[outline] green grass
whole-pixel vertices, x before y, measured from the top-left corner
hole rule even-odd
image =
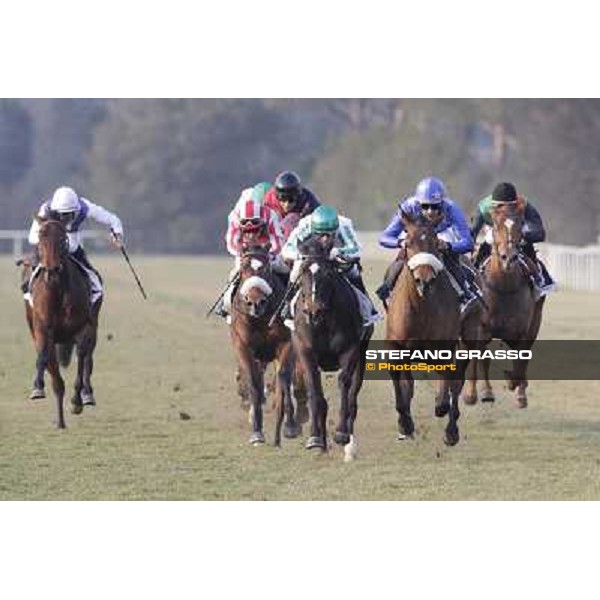
[[[67,431],[58,431],[52,423],[55,411],[53,398],[32,403],[27,398],[34,373],[35,357],[17,287],[19,277],[8,257],[0,257],[0,499],[294,499],[298,500],[325,499],[600,499],[600,412],[596,404],[600,395],[600,382],[533,382],[530,386],[530,407],[519,411],[502,384],[497,386],[499,401],[493,406],[463,407],[460,425],[463,440],[450,450],[441,443],[445,420],[434,419],[431,386],[419,382],[413,406],[418,435],[413,442],[395,443],[396,415],[390,383],[383,381],[366,382],[359,399],[357,430],[361,456],[353,463],[344,463],[338,447],[321,456],[303,450],[303,439],[285,441],[282,449],[248,446],[248,424],[235,393],[234,362],[226,327],[215,317],[205,320],[204,313],[223,283],[230,265],[227,259],[191,258],[134,258],[150,299],[144,303],[124,263],[111,257],[94,259],[106,279],[107,296],[102,315],[94,378],[98,406],[77,417],[67,414]],[[600,337],[600,294],[559,292],[547,301],[542,336],[548,338]],[[383,263],[370,263],[366,268],[368,286],[373,289],[384,270]],[[338,407],[335,381],[328,376],[326,384],[332,422]],[[273,412],[266,414],[266,434],[272,440]],[[70,391],[74,368],[65,374]],[[187,412],[192,419],[181,420],[180,412]]]

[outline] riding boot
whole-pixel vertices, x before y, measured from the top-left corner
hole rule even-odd
[[[357,264],[348,274],[348,279],[357,290],[362,293],[364,297],[368,300],[370,307],[370,314],[364,316],[364,325],[367,326],[375,323],[384,317],[378,312],[370,298],[363,281],[360,267]]]
[[[445,252],[443,255],[444,264],[450,275],[456,282],[460,288],[459,298],[461,305],[461,313],[464,313],[477,298],[477,296],[471,291],[470,287],[467,283],[467,277],[464,269],[460,262],[458,255],[450,252]]]
[[[218,316],[223,318],[227,318],[230,314],[225,310],[225,306],[224,297],[219,300],[219,301],[216,307],[215,308],[214,313]]]
[[[558,286],[549,273],[545,265],[538,257],[536,260],[536,264],[538,271],[540,282],[540,287],[543,293],[548,293],[557,289]]]
[[[27,264],[25,260],[29,260],[30,266],[28,270],[25,266],[23,272],[23,278],[21,284],[21,290],[25,296],[26,295],[30,294],[30,288],[31,280],[32,276],[39,264],[40,260],[37,246],[35,246],[34,250],[28,259],[23,259],[23,262],[20,261],[16,264]]]
[[[398,278],[402,270],[404,263],[402,259],[398,258],[393,262],[392,262],[386,271],[382,285],[375,291],[375,293],[385,305]]]
[[[482,242],[479,247],[474,258],[473,263],[476,269],[479,269],[481,266],[490,255],[491,253],[491,246],[486,242]]]

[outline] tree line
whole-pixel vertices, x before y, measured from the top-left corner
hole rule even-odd
[[[596,197],[600,181],[600,104],[597,100],[427,99],[156,99],[145,100],[63,99],[0,99],[0,206],[3,215],[1,228],[26,228],[40,201],[60,185],[71,184],[83,195],[114,210],[124,220],[135,250],[151,252],[221,252],[227,214],[243,188],[276,175],[281,169],[294,169],[323,201],[331,203],[353,219],[360,230],[384,227],[399,200],[410,194],[418,180],[431,173],[445,180],[451,196],[469,213],[498,180],[510,180],[539,207],[545,219],[550,239],[558,243],[593,243],[597,239],[600,222],[600,203]]]

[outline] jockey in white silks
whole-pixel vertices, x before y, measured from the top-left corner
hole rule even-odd
[[[244,236],[251,235],[258,244],[268,246],[270,262],[274,273],[282,278],[287,276],[289,269],[281,259],[280,254],[284,241],[283,232],[278,214],[263,203],[266,191],[272,186],[267,182],[262,182],[253,187],[243,190],[234,208],[230,213],[228,219],[228,227],[225,238],[228,252],[235,257],[235,262],[228,278],[229,283],[222,300],[215,309],[216,314],[229,320],[232,299],[236,286],[237,276],[239,272],[241,255],[244,248]]]
[[[310,215],[303,217],[288,238],[281,253],[282,259],[295,263],[290,276],[290,284],[294,284],[299,276],[302,256],[298,245],[313,236],[318,238],[322,236],[333,237],[333,246],[330,252],[330,259],[354,263],[352,267],[345,274],[355,292],[365,327],[370,325],[382,319],[382,315],[377,312],[367,293],[362,279],[360,263],[361,249],[351,220],[339,214],[333,206],[322,205],[317,208]],[[293,326],[289,320],[290,314],[284,314],[287,326]]]
[[[82,270],[87,275],[90,286],[91,302],[93,306],[103,294],[102,280],[95,268],[91,265],[83,248],[81,232],[86,220],[90,218],[97,222],[110,228],[112,241],[115,246],[120,247],[122,243],[123,233],[123,227],[120,219],[114,214],[102,207],[80,196],[71,187],[60,187],[54,193],[51,199],[44,201],[39,209],[38,216],[42,218],[54,216],[60,220],[66,228],[69,246],[70,257]],[[24,285],[23,291],[26,300],[31,301],[29,285],[39,270],[37,251],[36,247],[30,282]],[[38,247],[40,224],[34,219],[31,226],[28,238],[29,243]]]

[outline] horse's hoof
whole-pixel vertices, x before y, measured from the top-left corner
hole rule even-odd
[[[321,437],[316,436],[312,436],[307,439],[306,446],[305,446],[307,450],[318,448],[324,450],[325,450],[326,447],[324,441]]]
[[[450,404],[448,403],[443,403],[435,406],[435,410],[434,412],[436,417],[441,418],[447,415],[450,409]]]
[[[528,406],[528,400],[526,396],[521,396],[523,397],[517,397],[517,407],[522,409],[523,408],[527,408]]]
[[[81,399],[83,407],[84,406],[96,406],[96,402],[93,393],[82,392],[81,395]]]
[[[70,412],[75,415],[80,415],[83,411],[83,405],[79,402],[75,402],[71,401],[70,406]]]
[[[481,398],[481,402],[484,403],[494,403],[495,401],[495,397],[493,394],[489,393],[484,393]]]
[[[347,433],[336,431],[334,436],[334,440],[336,444],[340,445],[344,445],[344,446],[350,442],[350,435]]]
[[[397,434],[396,441],[400,442],[409,439],[414,439],[414,435],[413,433],[409,434],[405,434],[405,433],[400,432]]]
[[[471,406],[476,404],[478,400],[478,398],[476,394],[472,395],[468,395],[466,394],[462,396],[461,395],[462,402],[466,405],[467,405]]]
[[[261,445],[265,443],[265,438],[262,432],[255,432],[250,436],[249,441],[249,443],[254,446]]]
[[[288,439],[293,439],[298,437],[302,432],[302,428],[300,425],[290,426],[286,426],[288,425],[284,426],[284,437]]]
[[[46,397],[44,389],[40,388],[34,388],[31,393],[29,397],[30,400],[42,399]]]
[[[445,434],[444,441],[445,445],[450,446],[454,446],[458,443],[460,438],[458,430],[455,432],[451,432],[453,433],[447,432]]]

